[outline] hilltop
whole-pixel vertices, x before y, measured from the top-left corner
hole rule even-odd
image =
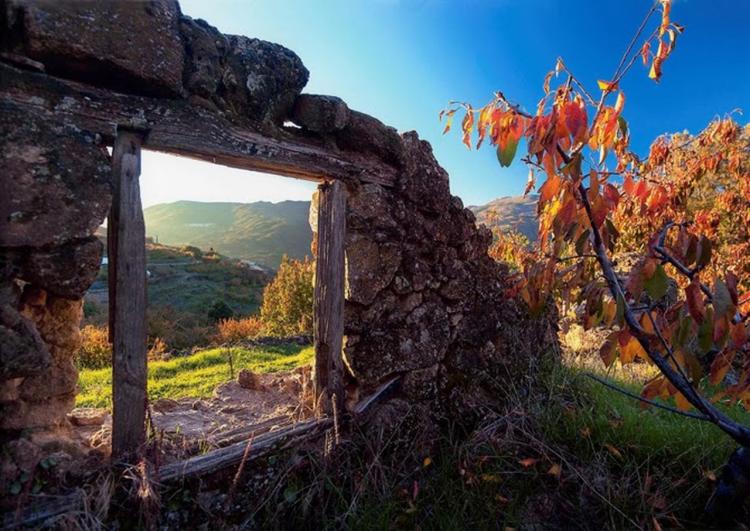
[[[527,196],[508,196],[495,199],[484,205],[467,207],[476,215],[477,224],[484,224],[490,227],[497,226],[505,230],[514,228],[523,234],[531,241],[536,240],[538,225],[536,218],[536,207],[538,196],[531,194]]]
[[[153,205],[144,210],[147,235],[162,244],[179,246],[190,245],[206,250],[212,248],[217,252],[230,257],[252,261],[273,269],[277,268],[284,253],[292,258],[303,258],[310,254],[312,232],[308,222],[310,201],[285,201],[277,203],[264,202],[244,203],[211,203],[191,201],[179,201],[173,203]]]

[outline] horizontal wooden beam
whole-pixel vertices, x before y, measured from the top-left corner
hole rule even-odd
[[[250,122],[244,127],[231,122],[219,112],[191,103],[185,99],[152,98],[121,94],[108,90],[35,72],[22,70],[0,60],[0,120],[10,108],[49,117],[50,123],[58,123],[102,136],[105,141],[112,144],[118,126],[148,131],[143,147],[150,150],[165,152],[237,168],[317,181],[327,180],[360,181],[392,186],[396,179],[397,169],[369,155],[333,150],[322,139],[293,128],[280,129],[273,132],[274,137],[262,133]]]

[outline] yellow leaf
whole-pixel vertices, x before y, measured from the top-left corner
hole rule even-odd
[[[560,478],[562,469],[560,464],[553,464],[547,472],[547,474],[551,475],[559,479]]]
[[[598,80],[597,83],[600,90],[607,92],[613,91],[617,89],[617,83],[613,83],[608,81],[600,80]]]
[[[492,474],[482,474],[480,477],[483,481],[491,483],[499,483],[501,480],[500,476]]]
[[[429,457],[425,457],[423,461],[423,467],[425,467],[425,468],[431,465],[432,463],[432,459]]]

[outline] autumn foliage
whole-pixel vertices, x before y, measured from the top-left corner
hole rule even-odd
[[[679,411],[696,410],[689,415],[714,423],[741,444],[750,446],[750,429],[729,419],[713,405],[718,399],[750,406],[750,360],[748,342],[748,226],[750,211],[750,170],[747,132],[729,118],[717,120],[695,136],[679,135],[659,137],[645,159],[630,150],[630,130],[625,117],[626,99],[619,83],[635,64],[643,62],[650,78],[657,82],[683,28],[671,20],[671,0],[661,0],[650,9],[610,79],[598,81],[598,93],[589,92],[560,59],[543,81],[543,94],[534,112],[528,112],[498,92],[488,104],[480,108],[454,101],[442,114],[447,132],[456,113],[464,111],[461,127],[465,146],[472,148],[487,143],[495,147],[500,166],[510,166],[521,145],[525,145],[523,160],[530,169],[526,193],[538,188],[538,244],[534,259],[527,260],[514,289],[527,303],[532,313],[542,311],[554,293],[584,305],[584,326],[609,326],[612,332],[600,351],[604,363],[641,361],[657,365],[661,375],[647,383],[641,396],[644,403],[670,408],[653,399],[673,400]],[[624,272],[611,257],[626,250],[639,256]],[[661,15],[652,32],[647,34],[651,17]],[[730,383],[723,380],[731,369],[737,371]]]

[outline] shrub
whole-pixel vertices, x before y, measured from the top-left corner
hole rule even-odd
[[[261,312],[261,319],[266,333],[273,336],[312,335],[313,311],[313,284],[314,262],[307,258],[303,260],[294,260],[284,256],[276,276],[264,290]]]
[[[217,322],[228,319],[232,318],[234,314],[233,310],[223,301],[216,301],[208,311],[208,316],[212,321]]]
[[[259,316],[251,316],[246,318],[234,319],[226,319],[219,322],[217,326],[217,340],[221,343],[235,343],[243,340],[250,339],[260,336],[263,332],[263,324]]]
[[[108,339],[108,328],[104,326],[99,327],[91,325],[87,325],[82,328],[81,333],[81,345],[76,354],[75,361],[78,368],[97,369],[105,368],[111,366],[112,358],[112,353],[111,346]]]

